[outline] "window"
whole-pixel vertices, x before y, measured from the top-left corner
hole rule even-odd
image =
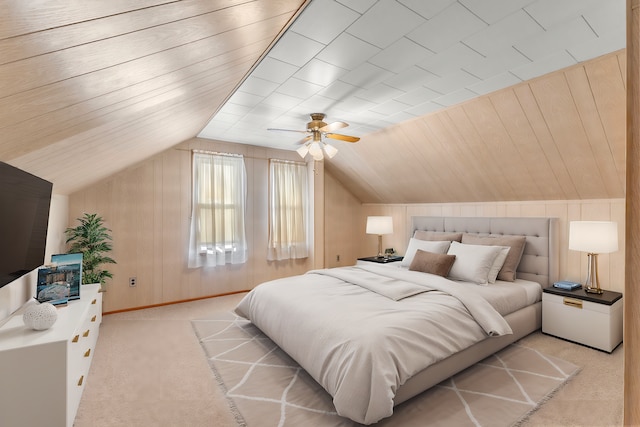
[[[192,268],[228,264],[237,264],[246,262],[247,247],[245,233],[246,172],[243,157],[239,155],[231,155],[203,152],[194,152],[192,168],[192,208],[188,266]]]
[[[308,257],[309,211],[307,166],[303,163],[285,161],[270,159],[270,184],[269,206],[269,229],[268,260],[278,260]]]

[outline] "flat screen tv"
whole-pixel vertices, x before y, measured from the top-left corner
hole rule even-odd
[[[0,161],[0,287],[5,285],[17,279],[44,264],[45,250],[52,190],[52,183]]]

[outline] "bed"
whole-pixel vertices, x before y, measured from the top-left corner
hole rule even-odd
[[[558,279],[557,221],[552,218],[520,218],[412,217],[409,229],[406,261],[423,256],[447,258],[454,267],[444,276],[416,271],[412,262],[386,264],[361,263],[355,266],[311,271],[304,275],[270,281],[256,287],[236,306],[236,313],[250,320],[295,360],[332,395],[338,414],[363,424],[371,424],[391,415],[394,407],[541,327],[541,289]],[[502,242],[520,239],[522,245],[512,272],[500,269],[500,275],[493,283],[473,282],[459,266],[468,266],[465,250],[481,251],[496,260],[496,253],[515,253],[514,248],[486,242]],[[460,234],[466,243],[443,239]],[[414,244],[428,249],[424,251],[411,250]],[[461,281],[454,274],[455,268],[464,277]]]

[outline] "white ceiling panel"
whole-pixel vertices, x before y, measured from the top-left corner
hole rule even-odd
[[[317,58],[341,68],[352,70],[382,50],[373,45],[346,33],[342,33],[321,52],[317,56]]]
[[[477,97],[477,93],[465,88],[463,88],[457,91],[448,93],[448,94],[433,100],[434,103],[444,106],[450,106],[455,105],[470,99]]]
[[[481,19],[488,24],[494,24],[533,2],[533,0],[461,0],[459,2]]]
[[[425,87],[420,87],[397,97],[396,100],[411,106],[415,106],[420,104],[428,100],[432,100],[443,95]]]
[[[252,107],[256,105],[262,101],[264,97],[256,95],[241,91],[236,91],[230,98],[228,102],[232,104],[238,104],[244,106]]]
[[[247,78],[243,84],[242,91],[248,93],[264,97],[272,93],[279,86],[278,84],[252,75]]]
[[[314,58],[293,75],[297,78],[325,87],[329,85],[339,78],[339,77],[347,72],[347,70]]]
[[[407,104],[402,103],[394,100],[390,100],[380,104],[379,104],[371,108],[371,111],[382,114],[388,116],[399,113],[403,111],[407,108]]]
[[[625,47],[625,0],[312,0],[204,129],[200,137],[294,150],[301,134],[274,135],[265,128],[273,127],[304,130],[312,112],[326,113],[328,122],[341,120],[351,124],[343,133],[361,136],[392,124],[430,113],[547,73],[621,49]]]
[[[618,7],[615,3],[622,4],[626,3],[616,0],[538,0],[524,7],[525,11],[542,26],[547,29],[564,22],[570,21],[577,17],[582,15],[586,11],[601,6],[605,4],[613,8]]]
[[[258,65],[252,73],[253,76],[276,83],[282,83],[297,71],[298,67],[266,56]]]
[[[560,69],[567,67],[576,63],[573,57],[566,51],[561,51],[539,60],[517,68],[510,71],[522,80],[526,80]]]
[[[593,43],[597,38],[597,36],[583,18],[580,17],[572,21],[568,22],[563,25],[557,25],[542,33],[534,39],[529,39],[515,44],[515,48],[525,56],[533,61],[546,57],[551,53],[555,51],[565,50],[577,44],[584,43]]]
[[[484,57],[463,43],[459,42],[449,48],[418,63],[419,66],[439,76],[444,76],[463,68],[470,64],[476,63]]]
[[[399,97],[405,93],[405,92],[387,85],[383,84],[379,84],[374,86],[369,89],[363,89],[358,91],[355,95],[360,98],[374,102],[379,103],[385,102],[385,101]]]
[[[455,3],[437,15],[414,30],[409,32],[407,37],[436,53],[441,52],[453,45],[487,27],[488,25],[467,9],[458,3]]]
[[[435,54],[422,46],[404,37],[398,40],[378,54],[369,59],[371,63],[385,69],[396,73],[401,72],[418,62]]]
[[[360,13],[364,13],[377,3],[378,0],[338,0],[338,2]]]
[[[468,89],[477,94],[480,95],[488,94],[495,91],[520,83],[521,81],[518,77],[513,74],[509,72],[504,73],[499,75],[494,75],[493,77],[481,81],[468,87]]]
[[[387,78],[393,75],[392,73],[368,62],[365,62],[353,70],[341,77],[341,80],[352,85],[363,88],[369,88],[378,84]]]
[[[291,109],[300,103],[303,99],[295,97],[276,92],[270,95],[263,100],[263,104],[269,105],[270,106],[279,107],[285,110]]]
[[[465,43],[478,52],[485,56],[489,56],[496,51],[508,48],[518,43],[528,39],[536,39],[545,31],[542,27],[524,11],[520,10],[491,26],[489,26],[465,39]]]
[[[271,50],[268,56],[286,63],[291,64],[297,67],[302,67],[319,53],[326,45],[294,32],[291,32],[288,37],[280,39],[277,43]]]
[[[335,1],[330,0],[328,1],[312,1],[306,9],[292,25],[289,30],[300,34],[326,45],[332,41],[357,19],[361,16],[359,13]],[[318,22],[322,22],[322,25],[317,25]]]
[[[407,92],[420,87],[429,82],[440,77],[424,69],[417,66],[412,66],[412,67],[385,80],[385,83],[390,86],[394,87]]]
[[[578,61],[580,62],[588,60],[595,56],[599,56],[625,48],[626,42],[625,35],[613,34],[603,37],[599,37],[594,41],[581,43],[567,49],[572,56]]]
[[[430,89],[442,94],[445,94],[456,91],[467,86],[479,82],[479,79],[468,73],[462,70],[457,70],[452,72],[441,78],[429,82],[426,86]]]
[[[278,88],[276,92],[294,97],[301,98],[305,99],[312,96],[324,88],[323,86],[315,84],[302,80],[301,80],[294,77],[289,79]]]
[[[426,22],[425,19],[411,11],[403,5],[395,1],[379,1],[347,29],[347,32],[380,48],[384,49],[405,35],[409,31]]]
[[[431,0],[427,1],[423,0],[397,0],[403,4],[410,9],[427,19],[431,19],[436,15],[441,12],[455,2],[457,0]]]
[[[506,49],[497,51],[486,57],[484,57],[473,63],[468,64],[464,66],[464,70],[481,79],[490,79],[494,76],[498,75],[506,70],[515,68],[531,62],[529,59],[513,48],[508,48]]]

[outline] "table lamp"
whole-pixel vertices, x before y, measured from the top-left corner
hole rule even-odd
[[[366,230],[366,234],[374,234],[378,235],[378,252],[377,257],[380,258],[384,257],[382,250],[382,234],[393,234],[393,226],[392,217],[388,216],[368,216],[367,219]]]
[[[587,277],[584,286],[584,290],[589,293],[599,294],[603,293],[599,283],[597,267],[597,255],[600,253],[610,253],[618,250],[618,238],[617,223],[606,221],[571,221],[569,231],[569,249],[578,251],[587,252],[588,260]]]

